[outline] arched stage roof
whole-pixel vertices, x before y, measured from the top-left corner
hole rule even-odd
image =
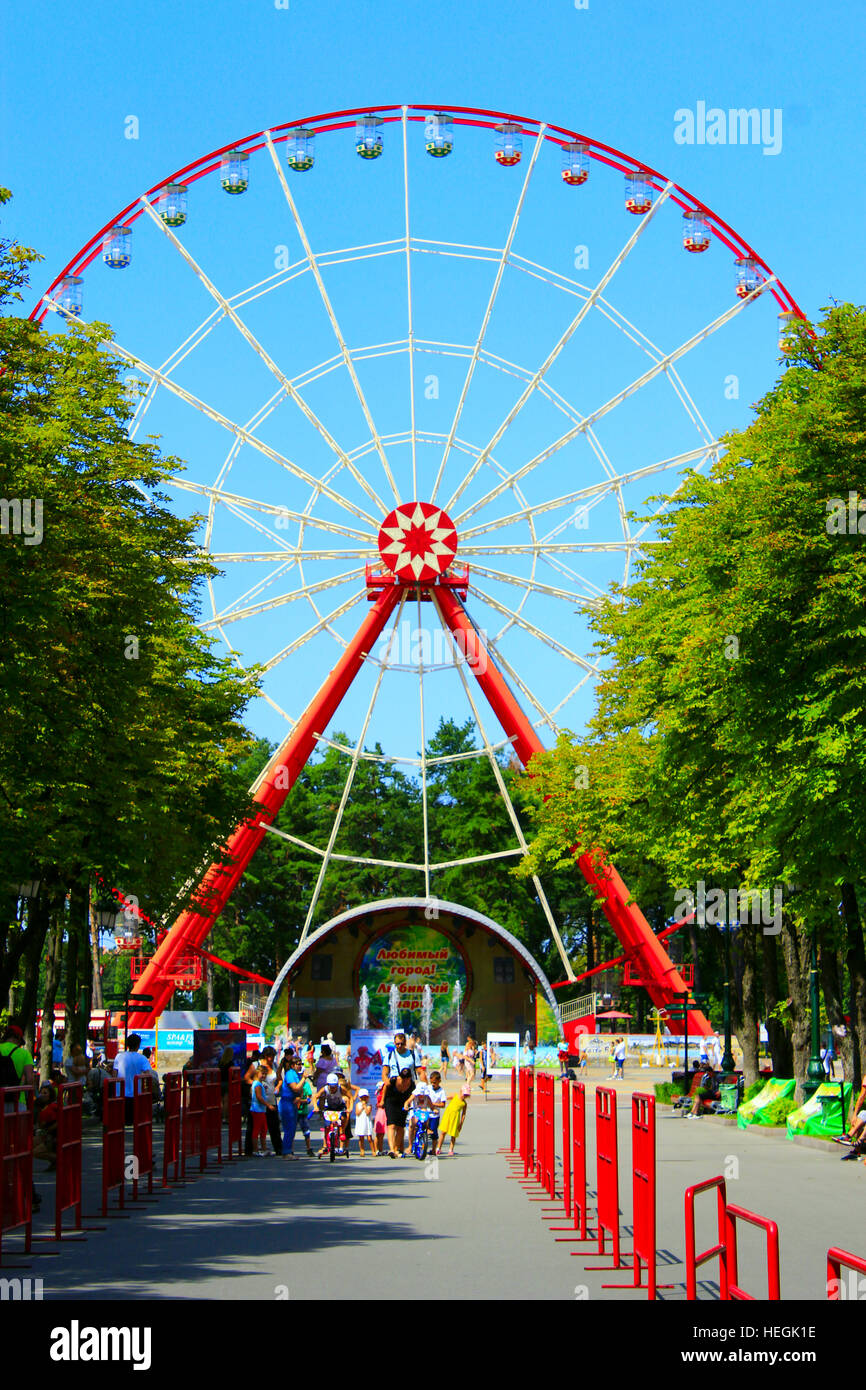
[[[372,916],[397,909],[427,909],[431,903],[429,898],[397,897],[362,904],[335,917],[317,929],[295,951],[281,970],[271,989],[266,1002],[260,1029],[265,1031],[271,1009],[279,994],[288,975],[292,973],[304,956],[319,945],[336,930],[361,917]],[[551,986],[545,974],[524,945],[502,926],[486,916],[459,904],[437,899],[437,909],[469,922],[501,940],[522,959],[541,987],[556,1017],[559,1017],[559,1009]]]

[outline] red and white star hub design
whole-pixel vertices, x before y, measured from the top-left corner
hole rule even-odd
[[[390,512],[383,522],[378,535],[378,545],[383,564],[400,580],[409,583],[427,584],[436,582],[447,570],[454,559],[458,543],[456,528],[448,515],[441,509],[430,503],[414,501],[400,504]]]

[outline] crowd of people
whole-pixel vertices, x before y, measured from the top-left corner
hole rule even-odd
[[[294,1159],[294,1145],[300,1130],[307,1156],[322,1157],[327,1151],[325,1140],[327,1123],[339,1124],[338,1155],[348,1157],[351,1138],[357,1139],[359,1156],[401,1159],[411,1153],[418,1124],[427,1124],[433,1153],[440,1154],[447,1140],[451,1156],[464,1122],[480,1051],[483,1055],[481,1086],[485,1088],[492,1063],[486,1048],[479,1049],[469,1038],[458,1063],[462,1084],[449,1099],[444,1086],[448,1065],[457,1066],[443,1043],[441,1068],[432,1068],[422,1054],[414,1036],[398,1030],[389,1046],[375,1086],[356,1086],[350,1079],[348,1061],[332,1041],[322,1043],[317,1051],[313,1044],[286,1043],[279,1058],[273,1045],[252,1053],[242,1079],[242,1106],[246,1118],[245,1151],[249,1156],[275,1155]],[[314,1148],[311,1120],[321,1119],[321,1142]],[[325,1122],[325,1113],[339,1118]]]
[[[324,1113],[339,1115],[339,1154],[347,1156],[353,1136],[361,1156],[401,1159],[411,1153],[418,1124],[427,1124],[431,1152],[454,1154],[476,1079],[484,1093],[497,1060],[495,1048],[470,1037],[454,1052],[442,1041],[438,1068],[426,1059],[416,1035],[398,1029],[387,1049],[376,1081],[361,1087],[351,1082],[348,1049],[342,1050],[330,1039],[318,1046],[291,1041],[281,1047],[265,1046],[248,1057],[241,1084],[246,1155],[295,1157],[295,1143],[299,1133],[307,1156],[322,1156],[326,1151]],[[144,1076],[158,1105],[162,1090],[150,1047],[141,1048],[140,1036],[132,1032],[114,1059],[75,1045],[64,1063],[60,1057],[34,1098],[35,1155],[46,1160],[49,1170],[56,1165],[57,1086],[64,1081],[81,1082],[85,1091],[85,1106],[90,1115],[101,1118],[104,1080],[117,1081],[125,1098],[125,1120],[131,1124],[135,1078]],[[9,1020],[0,1049],[0,1057],[23,1086],[36,1084],[36,1063],[24,1043],[23,1029],[16,1020]],[[227,1113],[230,1069],[237,1063],[234,1049],[227,1045],[219,1059],[224,1119]],[[450,1071],[457,1084],[450,1098],[445,1089]]]

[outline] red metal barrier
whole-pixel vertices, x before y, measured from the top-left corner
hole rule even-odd
[[[132,1184],[132,1200],[138,1200],[138,1183],[147,1177],[149,1195],[153,1190],[153,1093],[150,1086],[150,1077],[144,1073],[134,1077],[132,1142],[134,1162]]]
[[[124,1208],[125,1158],[125,1101],[122,1081],[104,1079],[103,1085],[102,1119],[103,1123],[102,1168],[102,1217],[108,1216],[108,1194],[114,1188],[118,1189],[119,1209]]]
[[[83,1084],[66,1082],[58,1085],[55,1193],[55,1240],[61,1241],[62,1218],[64,1211],[72,1209],[74,1214],[73,1230],[78,1231],[82,1228],[82,1140]]]
[[[203,1091],[204,1113],[204,1133],[203,1146],[206,1160],[208,1149],[215,1148],[217,1152],[217,1163],[222,1164],[222,1110],[221,1077],[219,1071],[209,1070],[204,1073]]]
[[[720,1286],[720,1301],[755,1301],[755,1297],[738,1286],[737,1245],[737,1221],[743,1221],[764,1231],[767,1237],[768,1301],[780,1301],[780,1265],[778,1228],[775,1222],[735,1205],[727,1204],[725,1179],[719,1176],[690,1187],[685,1194],[685,1213],[687,1300],[697,1299],[696,1271],[698,1266],[715,1257],[719,1256]],[[718,1243],[698,1255],[695,1249],[694,1201],[697,1194],[716,1188],[717,1192]]]
[[[737,1250],[737,1221],[739,1220],[763,1230],[767,1238],[767,1260],[768,1288],[767,1301],[780,1301],[780,1263],[778,1226],[775,1222],[735,1205],[726,1204],[725,1216],[726,1232],[727,1299],[734,1301],[755,1301],[755,1296],[738,1287]]]
[[[240,1159],[243,1155],[242,1098],[241,1071],[236,1066],[229,1069],[228,1086],[228,1110],[227,1157],[230,1162],[233,1158],[233,1146],[237,1144],[237,1155]]]
[[[568,1241],[572,1240],[585,1241],[596,1238],[588,1231],[587,1170],[586,1139],[586,1107],[584,1082],[570,1082],[570,1164],[571,1214],[573,1218],[573,1226],[552,1229],[571,1230],[579,1234],[567,1236],[557,1236],[558,1240]]]
[[[32,1234],[33,1103],[33,1087],[16,1086],[0,1089],[0,1263],[2,1263],[2,1240],[4,1232],[24,1226],[25,1253],[30,1253]]]
[[[553,1201],[556,1197],[556,1156],[555,1133],[555,1079],[551,1074],[544,1078],[545,1094],[545,1123],[542,1180],[548,1194]]]
[[[525,1068],[523,1072],[524,1094],[524,1104],[523,1123],[521,1129],[522,1155],[524,1163],[524,1177],[528,1177],[533,1164],[534,1154],[535,1100],[535,1078],[534,1071],[530,1068]]]
[[[162,1187],[169,1187],[169,1168],[174,1165],[174,1182],[179,1180],[181,1152],[181,1122],[182,1078],[180,1073],[167,1073],[164,1079],[163,1103],[164,1109],[163,1168]]]
[[[182,1177],[187,1178],[187,1163],[197,1155],[199,1159],[199,1172],[204,1172],[206,1165],[204,1076],[203,1072],[184,1072],[183,1078],[182,1146],[181,1165]]]
[[[611,1235],[613,1264],[609,1266],[587,1266],[589,1270],[598,1269],[615,1270],[624,1267],[620,1258],[620,1249],[616,1091],[608,1087],[597,1087],[596,1094],[597,1219],[598,1253],[605,1254],[605,1232]]]
[[[516,1068],[512,1067],[510,1077],[510,1152],[515,1153],[517,1145],[517,1094],[516,1085],[517,1075]]]
[[[573,1084],[563,1077],[561,1081],[561,1114],[562,1136],[563,1166],[563,1201],[566,1218],[571,1219],[571,1166],[570,1115],[571,1109],[570,1086]]]
[[[632,1098],[633,1234],[633,1282],[629,1284],[602,1286],[608,1288],[642,1288],[642,1265],[646,1265],[648,1300],[655,1300],[657,1292],[656,1257],[656,1135],[655,1098],[645,1094],[633,1093]]]
[[[697,1267],[719,1256],[719,1273],[720,1299],[725,1302],[728,1298],[726,1244],[726,1186],[724,1177],[718,1176],[687,1188],[685,1195],[685,1252],[687,1300],[697,1300]],[[700,1254],[696,1253],[694,1204],[697,1194],[715,1189],[717,1192],[717,1211],[718,1233],[717,1243]]]
[[[852,1254],[837,1247],[832,1247],[828,1250],[827,1259],[827,1299],[833,1301],[842,1301],[842,1291],[841,1268],[843,1266],[850,1271],[866,1275],[866,1259]],[[858,1279],[856,1291],[847,1293],[846,1300],[858,1300],[863,1296],[860,1292]]]

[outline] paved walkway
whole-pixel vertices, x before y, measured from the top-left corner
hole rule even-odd
[[[584,1271],[584,1258],[571,1258],[572,1245],[556,1242],[541,1214],[543,1203],[531,1203],[498,1149],[508,1143],[508,1105],[475,1095],[455,1157],[427,1163],[353,1157],[333,1165],[317,1159],[254,1159],[212,1170],[126,1219],[111,1220],[84,1243],[68,1243],[56,1257],[34,1260],[33,1273],[43,1277],[45,1299],[341,1299],[402,1297],[442,1299],[472,1294],[502,1300],[644,1299],[645,1294],[602,1291],[601,1284],[628,1277]],[[793,1145],[783,1137],[751,1134],[701,1120],[686,1122],[659,1107],[659,1281],[680,1286],[662,1296],[683,1299],[683,1194],[687,1184],[727,1171],[730,1199],[779,1221],[784,1299],[823,1297],[826,1247],[833,1242],[866,1254],[866,1231],[859,1219],[866,1175],[863,1164],[840,1163],[837,1145],[822,1152]],[[631,1221],[629,1091],[650,1087],[638,1077],[619,1086],[620,1184],[624,1226]],[[740,1281],[758,1296],[763,1294],[760,1232],[745,1230],[740,1245]],[[87,1138],[87,1210],[97,1208],[98,1145],[95,1133]],[[712,1203],[708,1199],[698,1241],[712,1243]],[[708,1265],[702,1295],[714,1296],[716,1271]],[[44,1231],[52,1213],[47,1199],[38,1228]],[[590,1171],[594,1172],[594,1142],[589,1122]],[[38,1174],[37,1183],[47,1193],[48,1175]],[[587,1085],[590,1112],[595,1080]]]

